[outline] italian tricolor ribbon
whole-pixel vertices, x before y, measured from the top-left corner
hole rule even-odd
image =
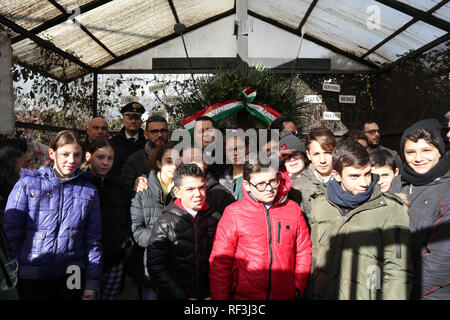
[[[194,127],[196,119],[202,116],[209,116],[215,121],[231,115],[240,110],[245,109],[254,116],[267,124],[271,124],[276,119],[282,115],[270,107],[259,104],[251,104],[256,96],[256,90],[251,92],[250,86],[241,92],[239,96],[240,100],[230,100],[212,105],[182,120],[182,124],[187,130],[192,131]]]

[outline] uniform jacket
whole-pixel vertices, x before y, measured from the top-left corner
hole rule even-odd
[[[410,218],[410,227],[413,242],[412,244],[416,278],[413,293],[413,298],[418,299],[439,299],[450,300],[450,170],[446,174],[423,186],[415,186],[407,183],[398,176],[394,179],[391,189],[395,192],[401,192],[409,197],[411,201],[409,212]]]
[[[264,204],[255,200],[244,190],[244,198],[230,205],[226,208],[218,226],[210,259],[211,298],[220,300],[241,299],[261,300],[268,299],[295,299],[297,290],[298,297],[302,297],[307,284],[311,265],[311,246],[308,229],[298,204],[286,198],[292,182],[289,177],[281,181],[273,206],[267,209]]]
[[[52,279],[65,277],[68,266],[76,265],[85,270],[86,278],[86,289],[97,289],[98,283],[102,276],[101,223],[101,217],[97,190],[78,168],[73,177],[61,183],[50,164],[38,170],[22,170],[21,177],[10,194],[6,208],[4,226],[14,252],[19,260],[19,277],[26,279]]]
[[[120,132],[111,139],[111,141],[114,146],[115,150],[115,154],[114,163],[111,173],[118,174],[116,175],[121,175],[122,168],[127,158],[132,154],[143,148],[147,142],[145,138],[143,129],[139,129],[139,135],[137,141],[132,142],[132,141],[127,140],[125,132],[125,128],[122,128]]]
[[[401,200],[391,193],[382,193],[377,184],[369,199],[358,207],[343,215],[340,208],[329,200],[326,187],[319,193],[314,195],[311,216],[311,238],[313,253],[311,275],[307,297],[313,299],[338,300],[351,300],[360,299],[364,300],[381,299],[408,299],[412,288],[413,274],[412,258],[410,252],[410,241],[409,222],[406,209]]]
[[[208,259],[210,255],[214,236],[220,216],[217,212],[212,210],[208,205],[198,212],[195,219],[183,208],[179,199],[169,205],[153,227],[148,254],[147,263],[150,277],[158,291],[158,298],[163,299],[183,300],[189,298],[203,299],[209,296],[209,281],[208,277],[209,265]]]
[[[126,159],[122,168],[121,175],[124,180],[126,184],[132,191],[136,178],[142,175],[146,176],[151,172],[149,161],[149,156],[145,148],[144,148],[132,154]]]

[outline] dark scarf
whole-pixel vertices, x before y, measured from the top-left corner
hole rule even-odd
[[[372,175],[372,181],[370,185],[367,190],[363,193],[357,194],[355,195],[343,189],[340,183],[335,179],[330,181],[327,187],[327,192],[329,200],[340,207],[352,209],[356,208],[368,200],[372,194],[374,187],[378,180],[378,176]]]
[[[444,175],[449,171],[450,167],[450,158],[448,155],[444,155],[434,167],[425,174],[420,174],[414,171],[410,166],[405,163],[402,169],[401,174],[402,180],[406,181],[406,182],[415,186],[419,186],[426,185],[430,183],[435,180],[435,179]]]

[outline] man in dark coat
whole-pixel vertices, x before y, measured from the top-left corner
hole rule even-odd
[[[144,134],[144,130],[141,128],[142,122],[141,115],[145,112],[145,108],[139,103],[133,102],[126,105],[120,110],[123,115],[122,124],[123,126],[120,132],[111,139],[115,149],[115,155],[114,164],[111,172],[120,176],[123,165],[128,156],[137,151],[145,147],[146,141]]]

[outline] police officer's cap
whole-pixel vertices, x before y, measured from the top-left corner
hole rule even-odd
[[[140,103],[136,102],[132,102],[127,104],[123,107],[122,108],[120,112],[125,115],[142,115],[146,111],[145,109]]]

